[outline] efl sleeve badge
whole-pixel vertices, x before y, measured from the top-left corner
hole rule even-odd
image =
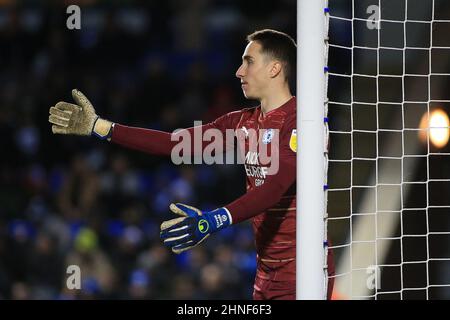
[[[296,129],[293,129],[291,135],[289,142],[289,146],[292,151],[295,152],[297,151],[297,136]]]

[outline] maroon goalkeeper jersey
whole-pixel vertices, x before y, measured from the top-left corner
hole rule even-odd
[[[255,235],[257,255],[260,259],[281,260],[295,258],[296,224],[296,191],[295,187],[296,175],[296,98],[293,97],[283,105],[263,115],[260,107],[249,108],[229,113],[208,124],[201,126],[203,132],[210,128],[218,129],[224,133],[228,129],[234,129],[238,142],[239,148],[245,167],[247,186],[247,193],[225,206],[231,213],[234,224],[252,218]],[[127,147],[158,155],[170,155],[173,147],[179,142],[171,140],[173,134],[149,129],[136,128],[115,124],[111,141]],[[259,150],[263,147],[267,148],[268,162],[261,159]],[[195,128],[190,128],[186,130],[193,135]],[[295,274],[290,273],[289,279],[295,278]],[[273,165],[275,160],[278,165]]]
[[[247,184],[247,196],[242,197],[227,206],[233,217],[233,222],[238,222],[253,216],[253,227],[255,235],[256,250],[259,258],[273,260],[282,260],[295,258],[296,222],[296,188],[295,184],[296,178],[296,99],[292,98],[282,106],[263,115],[260,107],[242,110],[236,125],[237,129],[243,131],[243,134],[237,133],[241,155],[245,160],[245,168]],[[267,145],[271,161],[263,164],[259,152],[252,149],[260,149],[263,145]],[[253,129],[257,132],[257,136],[245,135]],[[273,161],[279,161],[275,167]],[[278,144],[273,143],[278,137]],[[253,140],[257,138],[257,145]],[[271,173],[271,166],[275,169]]]

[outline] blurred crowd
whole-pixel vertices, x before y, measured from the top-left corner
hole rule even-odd
[[[76,87],[87,95],[101,116],[122,124],[169,131],[193,125],[194,120],[210,121],[227,112],[258,103],[245,101],[241,94],[239,81],[234,76],[244,50],[246,34],[262,28],[276,28],[295,36],[295,0],[217,0],[162,1],[70,1],[81,7],[81,30],[66,29],[67,5],[64,1],[0,1],[0,143],[2,150],[0,160],[0,299],[250,299],[255,271],[254,239],[249,221],[224,230],[193,250],[177,256],[163,246],[159,238],[159,224],[172,217],[168,207],[171,202],[181,202],[207,209],[227,204],[245,192],[245,175],[238,165],[208,165],[175,166],[170,160],[140,153],[91,138],[54,136],[47,121],[49,107],[60,100],[71,101],[70,90]],[[81,290],[69,290],[66,284],[69,265],[79,265],[81,272]]]

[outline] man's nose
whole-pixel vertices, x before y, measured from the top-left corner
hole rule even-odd
[[[236,77],[241,78],[243,77],[243,66],[241,65],[236,72]]]

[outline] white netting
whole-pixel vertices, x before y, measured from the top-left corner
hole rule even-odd
[[[448,125],[436,110],[450,115],[450,0],[329,0],[328,25],[328,78],[327,88],[330,149],[328,163],[328,233],[336,259],[335,294],[342,298],[365,299],[450,299],[450,144],[439,147],[434,144],[435,138],[448,135]]]

